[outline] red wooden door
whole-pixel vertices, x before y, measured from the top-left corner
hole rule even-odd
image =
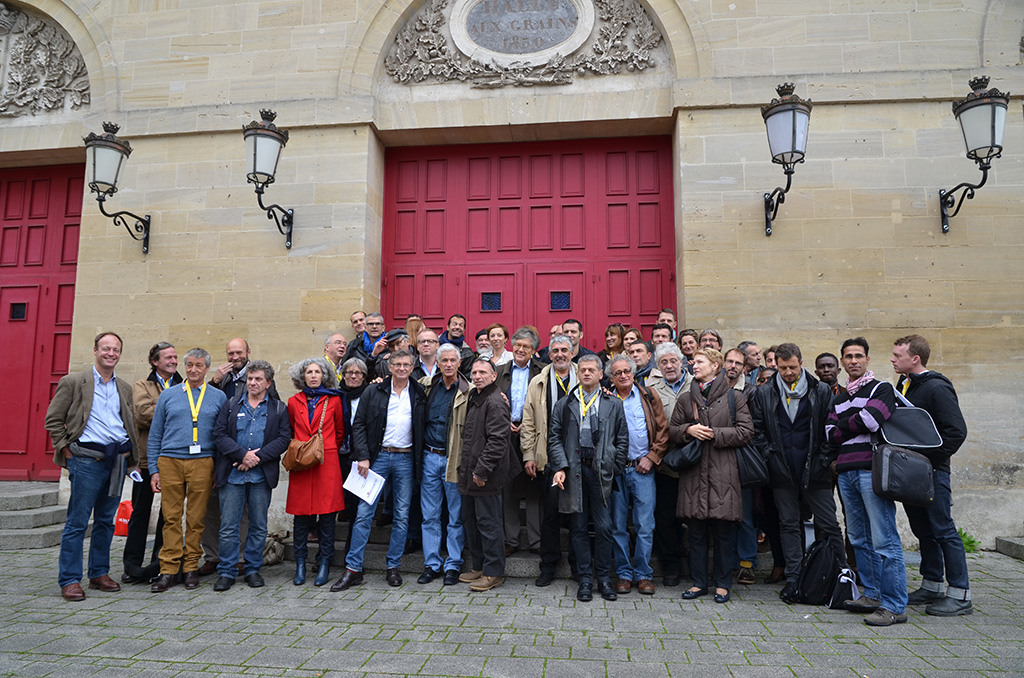
[[[67,373],[68,366],[84,175],[81,165],[0,170],[0,352],[5,358],[0,375],[0,480],[58,480],[61,470],[51,463],[52,446],[43,426],[45,412],[60,377]]]
[[[386,158],[382,258],[383,270],[382,309],[389,327],[401,324],[410,313],[421,313],[430,326],[442,327],[447,316],[457,312],[467,316],[469,336],[494,321],[513,329],[525,323],[537,326],[544,341],[552,324],[573,317],[584,322],[584,344],[595,351],[603,348],[604,327],[611,322],[650,328],[662,307],[675,307],[675,258],[670,137],[641,137],[550,142],[389,149]]]

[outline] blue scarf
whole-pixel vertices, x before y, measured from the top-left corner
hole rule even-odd
[[[365,352],[368,356],[372,353],[373,345],[376,343],[375,340],[371,339],[368,332],[363,332],[363,347]]]
[[[314,423],[314,413],[321,396],[340,396],[344,393],[338,389],[333,389],[321,387],[314,388],[304,387],[302,392],[306,395],[307,401],[307,406],[309,421],[311,425]]]

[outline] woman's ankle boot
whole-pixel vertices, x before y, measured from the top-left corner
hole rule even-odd
[[[318,572],[314,584],[319,587],[328,583],[330,576],[330,561],[326,559],[320,559]]]
[[[306,577],[306,563],[305,558],[296,558],[296,567],[293,584],[297,586],[304,584]]]

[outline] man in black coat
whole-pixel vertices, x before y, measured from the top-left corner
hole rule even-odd
[[[246,393],[225,402],[218,415],[213,432],[216,449],[214,482],[219,491],[220,510],[218,579],[214,591],[226,591],[234,584],[239,558],[239,532],[244,507],[248,505],[249,528],[245,544],[245,583],[254,588],[265,585],[260,573],[267,530],[267,518],[272,492],[279,480],[279,459],[287,449],[292,436],[286,406],[278,399],[270,397],[268,391],[274,375],[273,367],[265,361],[258,360],[247,363]]]
[[[505,574],[504,532],[502,522],[502,490],[521,470],[514,458],[511,448],[510,409],[495,382],[495,368],[489,360],[478,359],[472,364],[471,375],[474,388],[470,392],[463,432],[463,444],[458,477],[459,492],[462,496],[463,523],[471,558],[471,571],[460,576],[460,581],[469,583],[471,591],[486,591],[501,585]]]
[[[926,605],[926,613],[937,616],[967,615],[973,612],[965,551],[951,514],[950,458],[966,440],[967,430],[955,390],[949,379],[940,373],[925,369],[931,352],[927,340],[918,334],[896,339],[891,360],[894,370],[901,375],[896,387],[913,405],[930,412],[942,440],[941,447],[921,451],[931,459],[933,467],[934,499],[929,507],[904,506],[912,531],[920,541],[922,586],[909,594],[908,605]],[[943,586],[944,573],[949,586]]]
[[[360,398],[352,430],[352,460],[358,462],[358,472],[365,478],[371,469],[377,474],[392,481],[394,504],[393,521],[387,557],[386,581],[391,587],[403,584],[399,571],[408,533],[410,507],[413,494],[413,485],[420,476],[420,467],[423,449],[426,406],[426,395],[423,386],[410,379],[413,366],[413,355],[406,351],[391,352],[389,360],[391,376],[378,383],[368,385]],[[331,591],[341,591],[362,583],[364,554],[377,504],[360,502],[346,559],[346,572],[332,587]]]
[[[797,602],[797,586],[804,549],[801,525],[801,504],[808,506],[840,565],[847,568],[845,547],[837,518],[831,479],[830,459],[825,438],[825,422],[831,407],[831,390],[803,368],[800,348],[791,342],[779,345],[775,354],[778,372],[775,377],[756,389],[750,403],[755,433],[753,442],[769,461],[771,487],[780,522],[780,537],[786,563],[785,574],[787,583],[779,595],[786,602]]]

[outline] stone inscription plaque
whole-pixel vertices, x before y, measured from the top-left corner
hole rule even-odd
[[[469,36],[477,45],[497,53],[514,55],[535,53],[555,47],[569,39],[573,35],[579,21],[577,10],[571,0],[481,0],[469,10],[466,22],[466,29]]]

